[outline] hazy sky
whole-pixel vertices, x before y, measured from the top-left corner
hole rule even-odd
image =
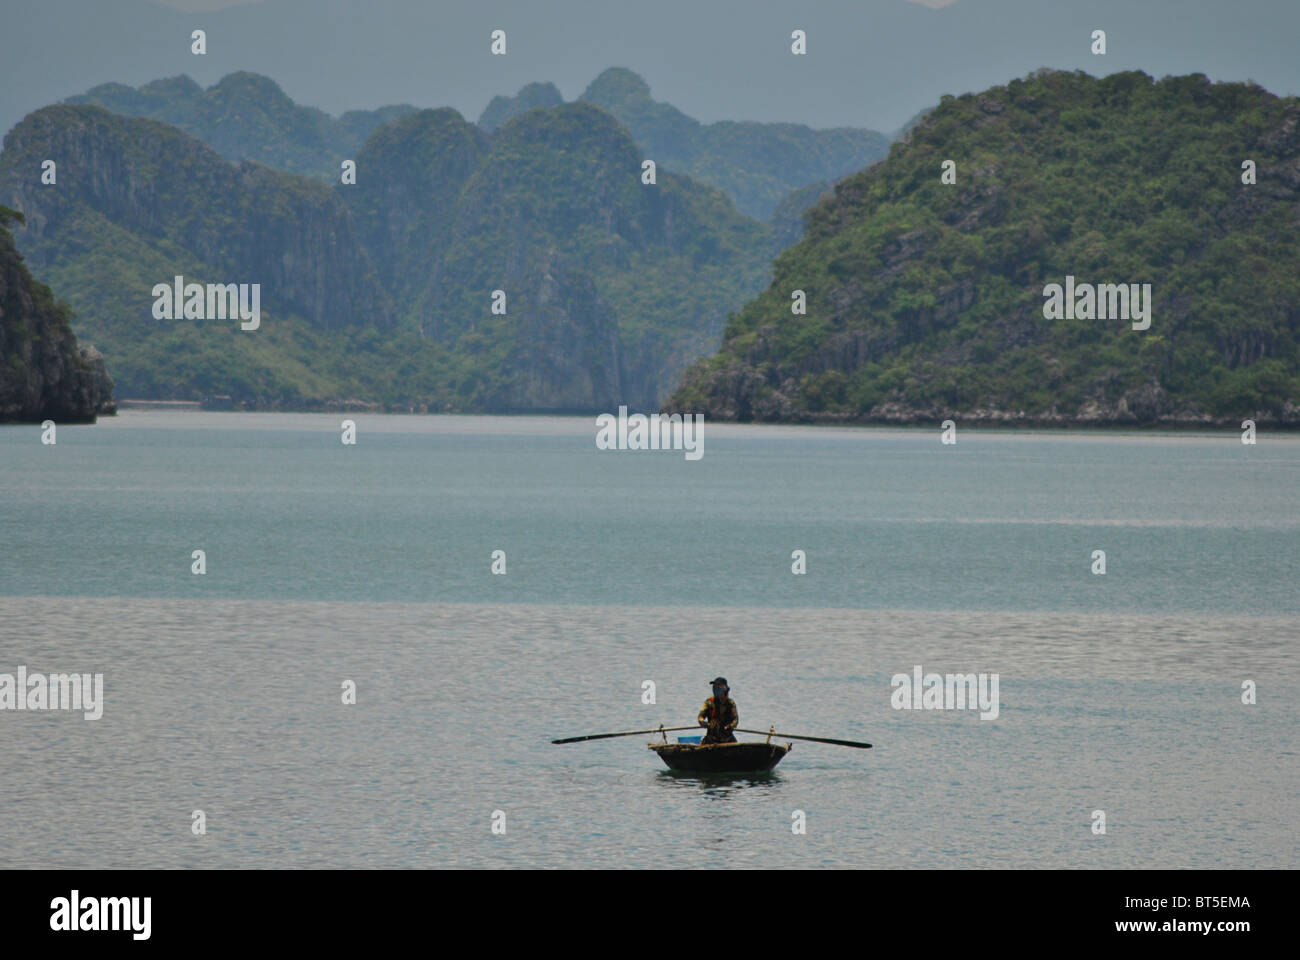
[[[155,0],[160,4],[184,11],[191,12],[196,12],[216,10],[245,3],[256,2],[261,2],[261,0]]]
[[[1217,80],[1254,80],[1277,94],[1300,94],[1300,0],[960,0],[935,8],[910,0],[463,0],[255,0],[231,5],[228,0],[69,0],[0,0],[0,132],[29,112],[108,81],[138,85],[184,72],[207,87],[233,71],[248,70],[270,76],[295,100],[333,113],[400,102],[422,107],[451,106],[473,121],[495,94],[514,94],[528,82],[551,81],[572,100],[607,66],[627,67],[644,76],[655,96],[702,120],[798,121],[815,127],[856,126],[891,132],[944,94],[982,90],[1045,66],[1102,75],[1135,68],[1154,75],[1202,72]],[[489,55],[489,34],[498,27],[508,31],[508,55]],[[207,55],[191,55],[189,35],[198,26],[208,31]],[[808,54],[791,55],[790,32],[807,30]],[[1107,30],[1108,54],[1090,54],[1091,31]],[[227,4],[220,10],[184,12],[177,8]]]
[[[217,10],[246,3],[261,2],[263,0],[155,0],[159,3],[182,11],[193,12]],[[908,0],[914,3],[933,8],[945,7],[959,1],[957,0]]]

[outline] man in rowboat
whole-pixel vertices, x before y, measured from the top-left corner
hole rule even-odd
[[[737,742],[732,731],[738,726],[738,712],[735,702],[729,698],[729,687],[725,678],[718,677],[711,681],[713,694],[705,703],[697,718],[698,725],[709,728],[700,743],[704,744]]]

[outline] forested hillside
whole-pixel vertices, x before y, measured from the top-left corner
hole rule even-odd
[[[1300,102],[1245,84],[1213,84],[1201,74],[1155,81],[1139,71],[1105,77],[1046,71],[977,94],[943,99],[881,163],[845,179],[810,212],[806,238],[776,259],[772,285],[730,320],[719,355],[694,365],[667,406],[731,420],[926,421],[948,416],[1000,422],[1233,422],[1248,417],[1300,422]],[[1045,287],[1068,282],[1152,286],[1149,328],[1080,308],[1062,316],[1045,316]],[[806,315],[792,312],[792,295],[806,292]],[[955,183],[942,182],[943,164],[951,159]]]

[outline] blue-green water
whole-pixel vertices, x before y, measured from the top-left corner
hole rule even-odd
[[[705,454],[596,451],[591,419],[130,413],[92,427],[61,427],[51,448],[33,426],[0,428],[0,671],[103,671],[106,705],[99,721],[64,712],[1,712],[0,866],[1049,866],[1295,866],[1297,677],[1300,441],[1266,434],[1251,448],[1235,436],[960,432],[956,446],[941,446],[937,431],[705,427]],[[691,722],[717,672],[729,676],[744,726],[873,741],[870,752],[800,742],[769,779],[709,781],[667,775],[642,736],[554,747],[550,737]],[[1001,713],[893,710],[889,677],[922,665],[927,672],[998,672]],[[343,416],[358,422],[356,447],[338,441]],[[790,573],[794,549],[807,551],[807,575]],[[206,551],[207,574],[191,574],[192,550]],[[1242,681],[1258,684],[1258,704],[1241,703]],[[1089,572],[1096,549],[1106,550],[1106,575]],[[190,832],[195,809],[207,814],[207,835]],[[341,703],[342,681],[357,683],[357,703]],[[1106,810],[1107,834],[1089,829],[1096,809]],[[496,549],[506,551],[507,574],[491,574]],[[806,814],[807,834],[790,832],[794,811]],[[495,810],[505,813],[506,834],[490,831]],[[655,682],[655,703],[642,703],[643,682]]]
[[[134,412],[94,427],[61,427],[57,446],[42,446],[35,427],[0,429],[0,543],[0,593],[213,598],[769,606],[1300,615],[1300,441],[1267,437],[1251,448],[1231,434],[1204,437],[963,433],[954,446],[941,446],[937,432],[708,427],[704,458],[691,463],[679,452],[598,451],[590,419],[360,417],[357,446],[341,444],[338,417]],[[791,552],[807,551],[808,575],[791,575]],[[1092,550],[1106,551],[1106,576],[1090,574]],[[191,552],[206,551],[207,575],[191,575]],[[491,575],[491,553],[506,553],[507,575]]]

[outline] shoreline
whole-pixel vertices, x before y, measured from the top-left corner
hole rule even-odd
[[[1088,420],[1056,417],[960,417],[952,414],[909,418],[834,418],[746,421],[712,418],[705,415],[705,421],[710,427],[761,433],[792,429],[832,433],[929,433],[940,430],[945,420],[952,420],[960,430],[971,430],[983,434],[1044,434],[1085,436],[1162,435],[1196,437],[1241,436],[1241,420],[1165,418],[1153,421]],[[120,400],[114,413],[104,413],[91,420],[55,420],[61,424],[91,425],[100,421],[117,422],[142,416],[179,415],[186,417],[219,414],[232,418],[279,415],[314,416],[347,414],[431,422],[470,419],[486,424],[515,420],[580,422],[594,424],[597,417],[610,411],[440,411],[351,401],[290,407],[210,407],[194,401],[133,400]],[[1300,421],[1255,417],[1257,430],[1300,438]],[[39,424],[42,420],[0,420],[0,427]]]

